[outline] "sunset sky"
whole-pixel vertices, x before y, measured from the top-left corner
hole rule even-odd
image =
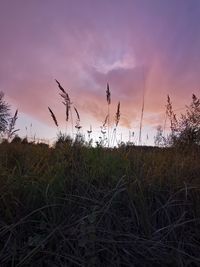
[[[107,113],[106,98],[106,85],[109,81],[111,93],[111,115],[115,114],[118,101],[121,101],[121,119],[119,124],[118,135],[122,132],[125,140],[129,131],[135,131],[135,139],[138,138],[143,89],[145,96],[143,143],[148,133],[150,139],[148,142],[152,143],[157,126],[164,123],[165,109],[167,94],[170,95],[175,109],[180,110],[190,103],[192,92],[199,96],[200,80],[200,0],[194,0],[0,0],[0,90],[4,92],[6,100],[11,104],[13,110],[18,107],[19,111],[18,126],[22,135],[28,134],[51,139],[56,136],[56,130],[46,107],[50,106],[55,113],[60,124],[65,128],[65,111],[60,98],[57,86],[54,79],[58,80],[69,94],[73,103],[77,108],[80,114],[84,133],[92,125],[95,137],[99,136],[100,126],[103,122]]]

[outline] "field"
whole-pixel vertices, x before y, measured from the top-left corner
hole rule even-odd
[[[192,147],[188,149],[124,146],[115,149],[99,147],[94,148],[85,146],[79,143],[61,142],[52,147],[42,144],[15,142],[11,143],[3,142],[0,147],[0,266],[90,266],[200,266],[200,147]]]

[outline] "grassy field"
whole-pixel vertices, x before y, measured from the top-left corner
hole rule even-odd
[[[112,266],[200,266],[200,149],[196,147],[187,149],[122,146],[117,149],[97,148],[88,147],[78,144],[62,143],[50,148],[44,144],[14,143],[3,142],[0,147],[0,266]]]

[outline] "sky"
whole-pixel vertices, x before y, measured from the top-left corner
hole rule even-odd
[[[190,103],[192,92],[199,96],[200,74],[200,0],[55,0],[0,0],[0,90],[4,92],[6,98],[13,110],[17,108],[19,112],[17,125],[20,129],[20,134],[53,140],[56,136],[57,130],[48,112],[48,105],[53,110],[63,131],[72,132],[70,122],[66,127],[64,106],[61,101],[55,79],[59,81],[68,93],[74,106],[78,109],[81,118],[82,132],[85,133],[92,126],[94,139],[100,135],[100,128],[107,114],[106,89],[107,81],[110,85],[111,97],[110,113],[112,122],[115,115],[118,101],[121,105],[121,115],[118,130],[118,137],[127,140],[130,132],[136,133],[132,141],[137,142],[139,130],[143,92],[145,100],[142,137],[144,142],[152,144],[157,125],[163,125],[165,117],[165,108],[167,96],[169,93],[175,109],[180,110]]]

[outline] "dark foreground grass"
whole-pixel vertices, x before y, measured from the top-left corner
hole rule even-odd
[[[0,147],[0,266],[97,266],[200,266],[200,152],[198,148],[191,148],[186,150],[131,147],[122,147],[118,149],[88,148],[78,145],[71,146],[66,144],[61,144],[54,148],[49,148],[43,145],[25,144],[10,144],[2,143]]]

